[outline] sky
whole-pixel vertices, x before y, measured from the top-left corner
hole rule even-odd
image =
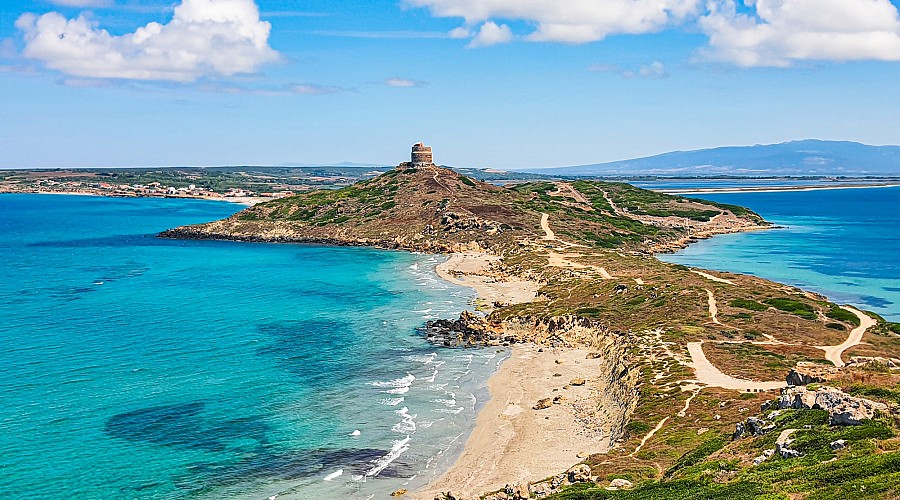
[[[0,1],[0,168],[46,168],[217,165],[333,164],[343,162],[391,165],[407,159],[411,143],[423,141],[434,147],[436,163],[461,167],[524,168],[587,164],[697,148],[779,142],[809,138],[857,141],[875,145],[900,143],[900,0],[46,0]]]

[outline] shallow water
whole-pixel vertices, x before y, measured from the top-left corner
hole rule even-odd
[[[432,270],[440,257],[354,248],[159,240],[153,234],[168,227],[222,218],[241,208],[230,204],[185,200],[132,200],[69,196],[0,195],[0,248],[4,263],[0,268],[0,396],[0,498],[269,498],[362,498],[428,482],[457,455],[486,395],[485,380],[507,353],[495,350],[451,350],[430,345],[416,331],[427,319],[456,316],[472,300],[472,292],[437,279]]]
[[[786,227],[782,229],[718,236],[695,244],[675,254],[658,256],[662,260],[687,265],[756,275],[821,293],[838,302],[851,304],[875,312],[892,321],[900,321],[900,233],[900,187],[811,191],[791,191],[764,193],[704,194],[695,197],[750,207],[770,221]]]

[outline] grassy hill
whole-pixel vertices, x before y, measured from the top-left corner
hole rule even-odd
[[[614,343],[626,369],[612,376],[628,410],[611,453],[586,457],[585,462],[602,482],[623,477],[636,485],[634,490],[610,492],[592,483],[566,489],[556,498],[860,498],[868,495],[894,499],[900,474],[897,413],[899,376],[877,362],[846,368],[835,384],[849,392],[890,402],[892,414],[852,429],[833,428],[814,410],[790,410],[779,416],[763,415],[775,422],[775,430],[763,436],[730,442],[736,423],[759,413],[760,404],[776,395],[772,392],[748,392],[696,380],[696,348],[721,375],[751,382],[780,381],[799,362],[828,367],[823,346],[840,346],[861,323],[861,316],[818,295],[755,277],[718,272],[714,274],[656,260],[653,252],[672,250],[711,235],[770,227],[758,215],[744,208],[661,194],[619,183],[542,181],[503,187],[483,183],[446,169],[433,167],[418,169],[398,169],[339,190],[317,191],[256,205],[224,220],[166,231],[164,237],[362,245],[432,252],[478,251],[500,257],[483,275],[493,281],[526,280],[539,284],[536,298],[519,304],[483,304],[490,325],[544,325],[544,343],[593,348]],[[900,358],[900,327],[871,315],[876,325],[863,331],[863,343],[845,351],[843,360],[853,356]],[[757,468],[749,463],[787,426],[798,428],[796,439],[804,459],[774,459]],[[849,443],[843,451],[830,450],[829,442],[840,438]],[[589,332],[566,332],[563,324],[587,325]]]

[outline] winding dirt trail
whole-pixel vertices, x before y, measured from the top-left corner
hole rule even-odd
[[[860,326],[855,328],[851,331],[847,340],[841,344],[836,346],[817,346],[817,348],[824,351],[827,359],[837,367],[841,367],[845,365],[842,359],[843,352],[852,347],[860,344],[866,331],[878,323],[871,317],[854,308],[847,306],[841,306],[841,308],[856,315],[860,321]]]
[[[718,320],[717,316],[718,312],[717,303],[714,293],[709,289],[705,289],[708,295],[708,308],[711,319],[714,324],[725,326]]]
[[[728,389],[752,392],[757,392],[778,389],[785,387],[787,383],[778,381],[768,382],[756,382],[734,378],[723,373],[710,362],[706,357],[702,347],[703,342],[692,342],[687,344],[688,349],[691,359],[690,365],[694,370],[698,382],[707,386],[718,387]]]
[[[545,213],[542,213],[540,224],[541,227],[545,233],[544,240],[555,240],[557,239],[554,233],[549,226],[549,214]]]
[[[696,270],[692,270],[690,271],[701,276],[707,279],[715,282],[722,283],[734,286],[736,286],[735,283],[727,279],[722,278],[714,276],[708,273]]]

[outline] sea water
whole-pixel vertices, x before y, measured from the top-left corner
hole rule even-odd
[[[699,194],[694,197],[749,207],[770,221],[784,227],[771,230],[718,236],[702,241],[674,254],[658,256],[661,260],[709,269],[751,274],[821,293],[839,303],[846,303],[875,312],[892,321],[900,321],[900,191],[898,187],[879,188],[737,193],[727,194]]]
[[[457,350],[430,345],[417,330],[426,320],[457,315],[474,298],[471,291],[439,280],[432,270],[442,257],[397,252],[299,245],[165,240],[154,237],[162,229],[226,217],[241,208],[231,204],[188,200],[118,199],[73,196],[1,195],[0,212],[0,498],[365,498],[428,483],[457,456],[487,394],[486,378],[508,354],[501,349]]]

